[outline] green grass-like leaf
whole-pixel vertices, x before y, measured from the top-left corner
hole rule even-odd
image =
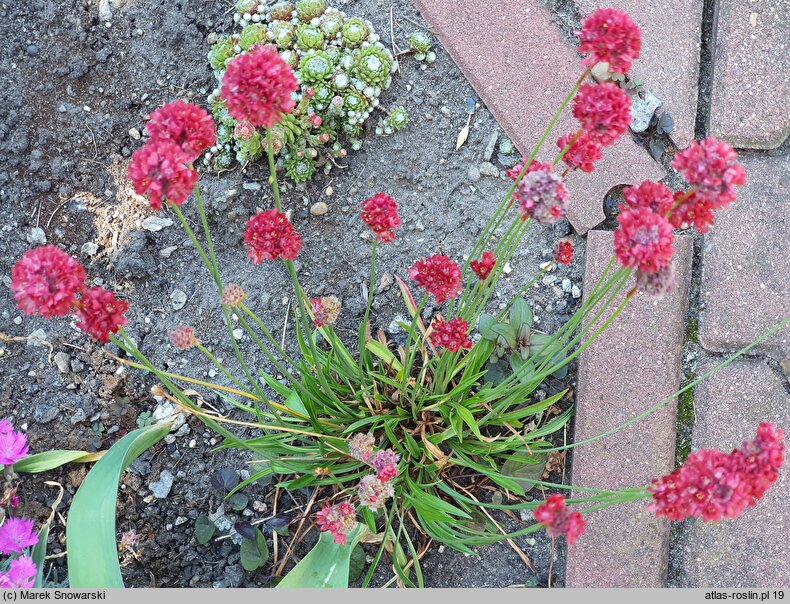
[[[97,461],[101,459],[105,452],[104,451],[92,453],[87,451],[65,450],[53,450],[31,455],[26,457],[14,464],[13,468],[16,473],[28,473],[32,474],[48,471],[70,463],[88,463]]]

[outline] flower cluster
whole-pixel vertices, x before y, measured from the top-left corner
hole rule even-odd
[[[373,230],[378,241],[384,243],[391,243],[395,238],[393,230],[401,225],[398,213],[398,206],[393,198],[383,193],[379,193],[364,201],[361,206],[362,208],[361,217],[363,222]]]
[[[448,321],[438,318],[433,322],[430,334],[430,340],[432,344],[438,348],[446,348],[452,352],[456,352],[461,349],[471,349],[472,343],[468,336],[469,328],[468,323],[459,317],[455,317]]]
[[[187,326],[180,326],[168,335],[172,345],[179,350],[186,350],[193,346],[197,343],[197,340],[194,328]]]
[[[650,273],[655,272],[665,267],[672,258],[674,251],[674,235],[672,226],[664,216],[653,212],[647,207],[632,208],[621,206],[618,221],[620,228],[614,232],[614,251],[621,265],[627,267],[636,268],[640,271]]]
[[[569,241],[563,240],[558,242],[553,251],[553,257],[555,261],[561,264],[567,265],[572,262],[574,251],[573,245]]]
[[[23,432],[14,430],[12,424],[8,420],[4,419],[0,421],[0,465],[6,466],[14,464],[21,459],[27,456],[29,449],[27,441],[27,435]]]
[[[580,169],[582,172],[589,173],[593,172],[595,168],[594,163],[602,158],[602,152],[601,145],[592,138],[586,131],[583,130],[575,134],[568,133],[561,137],[556,143],[560,150],[569,147],[561,159],[572,169]]]
[[[222,304],[227,306],[233,308],[241,304],[246,298],[246,294],[240,286],[236,284],[230,283],[224,287],[222,295]]]
[[[40,314],[46,317],[66,315],[73,311],[79,319],[77,326],[99,342],[107,343],[111,333],[116,333],[127,321],[123,314],[130,308],[127,302],[117,299],[113,293],[100,287],[93,287],[84,291],[85,270],[78,261],[54,246],[44,246],[27,251],[12,269],[11,288],[20,307],[28,314]]]
[[[529,169],[519,183],[514,196],[519,202],[518,210],[523,221],[530,217],[543,225],[549,225],[557,223],[565,216],[567,209],[568,195],[561,177],[549,169]]]
[[[324,296],[310,299],[311,307],[311,311],[313,315],[315,325],[318,327],[329,326],[333,326],[339,317],[341,309],[341,300],[335,296]]]
[[[217,137],[216,128],[212,118],[206,111],[195,105],[181,100],[177,100],[158,109],[151,114],[145,128],[151,138],[162,141],[168,141],[177,145],[186,156],[190,162],[198,158],[203,151],[216,143]]]
[[[627,13],[613,8],[604,8],[595,11],[583,20],[581,29],[577,34],[580,40],[579,53],[590,55],[581,62],[585,65],[592,66],[600,62],[607,63],[610,72],[625,74],[630,70],[631,62],[639,58],[642,44],[642,36],[640,28],[633,22]]]
[[[256,265],[264,260],[274,260],[280,257],[284,260],[294,260],[302,248],[301,237],[290,222],[285,214],[281,213],[274,209],[259,212],[250,218],[244,236],[244,243],[248,250],[248,255]]]
[[[326,505],[316,515],[316,521],[320,531],[328,531],[334,538],[335,544],[346,544],[347,534],[354,527],[355,523],[356,511],[353,505],[347,502],[341,502],[340,504],[334,505]]]
[[[683,465],[667,476],[654,480],[648,490],[654,497],[647,509],[672,520],[682,520],[689,517],[701,518],[706,522],[736,518],[748,508],[754,506],[778,478],[778,472],[783,462],[786,449],[783,442],[783,431],[776,428],[769,423],[763,422],[758,426],[756,438],[745,443],[728,454],[714,449],[701,450],[691,454]]]
[[[565,497],[559,494],[552,494],[545,501],[534,510],[533,514],[536,521],[546,527],[546,531],[551,537],[566,536],[567,543],[571,545],[575,542],[577,538],[585,532],[586,523],[580,512],[573,512],[566,506]]]
[[[429,293],[435,297],[436,303],[441,304],[447,300],[456,298],[461,290],[461,271],[458,265],[448,257],[440,254],[436,254],[415,262],[409,270],[408,276]]]
[[[578,92],[573,101],[572,112],[589,139],[603,146],[613,145],[627,130],[631,122],[631,100],[627,93],[613,83],[606,82],[597,84],[584,84],[580,86]]]
[[[485,281],[493,270],[496,264],[496,259],[494,253],[490,251],[485,251],[479,260],[474,260],[470,262],[470,269],[479,277],[481,281]]]
[[[6,517],[0,528],[0,554],[12,557],[5,572],[0,573],[0,588],[8,589],[21,588],[29,588],[33,586],[38,570],[32,559],[27,554],[27,549],[35,546],[38,542],[38,534],[35,529],[33,520],[19,517]]]
[[[506,170],[506,174],[511,180],[516,181],[524,168],[524,164],[528,161],[528,158],[523,158],[521,162]],[[527,168],[525,174],[535,171],[542,170],[546,170],[550,171],[552,168],[551,164],[542,162],[532,161]]]

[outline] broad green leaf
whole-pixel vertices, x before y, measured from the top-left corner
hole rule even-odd
[[[484,381],[495,386],[499,385],[507,379],[511,373],[507,363],[503,360],[499,360],[493,363],[489,362],[486,366],[486,373],[484,377]]]
[[[535,368],[533,363],[529,360],[524,360],[517,354],[510,354],[510,365],[514,373],[516,374],[520,381],[524,383],[529,381],[535,374]]]
[[[31,455],[26,457],[14,464],[13,468],[16,473],[40,473],[54,469],[69,463],[89,463],[97,461],[105,454],[105,451],[97,452],[93,453],[85,451],[69,450],[53,450]]]
[[[301,399],[296,391],[291,391],[285,401],[285,406],[295,412],[304,416],[308,416],[308,412],[303,403]]]
[[[215,533],[216,527],[206,515],[199,515],[195,522],[195,536],[197,541],[202,545],[208,543]]]
[[[240,550],[242,567],[248,571],[252,571],[256,570],[265,564],[269,559],[269,552],[267,544],[261,530],[254,527],[255,540],[243,538]]]
[[[519,296],[514,300],[509,313],[509,322],[516,330],[523,325],[531,326],[533,322],[533,316],[531,308],[524,298]]]
[[[478,330],[484,339],[492,341],[495,341],[497,336],[491,329],[496,323],[496,319],[491,315],[484,313],[480,315],[478,322]]]
[[[66,531],[68,572],[70,587],[80,589],[124,588],[119,565],[116,538],[116,524],[115,520],[118,484],[121,474],[138,456],[167,435],[171,427],[169,422],[132,431],[114,444],[88,473],[73,499],[68,516]]]
[[[502,474],[511,478],[522,487],[525,492],[529,491],[534,485],[534,481],[540,481],[548,458],[547,453],[537,453],[533,455],[527,454],[523,454],[507,460],[502,467]]]
[[[380,342],[376,340],[371,340],[366,343],[366,348],[373,354],[384,362],[386,366],[391,366],[397,373],[401,373],[403,371],[403,367],[399,360],[397,359],[392,351]]]
[[[455,409],[459,416],[463,421],[469,428],[478,438],[482,438],[479,428],[474,418],[472,413],[465,407],[459,405],[455,407]]]
[[[322,532],[316,545],[285,577],[276,588],[347,588],[349,579],[349,566],[352,553],[365,531],[364,525],[358,523],[347,535],[347,541],[346,545],[334,543],[334,539],[329,532]]]
[[[366,557],[365,552],[361,546],[358,543],[352,550],[350,557],[349,570],[349,581],[356,581],[361,577],[366,561]]]
[[[503,323],[496,323],[491,327],[491,331],[498,335],[503,337],[510,348],[515,348],[517,344],[517,341],[515,329],[511,325]]]

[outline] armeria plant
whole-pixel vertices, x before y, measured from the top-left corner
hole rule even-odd
[[[278,262],[290,276],[298,303],[296,323],[299,356],[285,351],[245,299],[240,286],[226,282],[216,254],[193,163],[203,151],[216,143],[216,132],[210,114],[181,100],[154,111],[148,122],[149,141],[134,154],[128,173],[138,193],[147,195],[155,210],[165,205],[178,217],[217,286],[218,306],[230,335],[233,316],[288,384],[247,362],[232,333],[231,340],[241,374],[237,375],[202,345],[195,329],[183,325],[170,336],[177,349],[194,347],[222,372],[231,385],[204,382],[158,369],[124,332],[126,303],[100,287],[82,289],[86,274],[77,261],[53,246],[30,250],[13,269],[11,288],[24,311],[49,316],[77,313],[80,328],[100,342],[113,342],[129,356],[124,363],[152,373],[159,381],[158,391],[217,431],[227,447],[243,447],[270,464],[250,477],[248,483],[274,473],[282,489],[312,488],[320,509],[314,521],[340,544],[360,522],[383,539],[375,563],[389,546],[400,580],[413,585],[407,569],[414,565],[419,584],[419,553],[430,538],[461,551],[546,528],[552,537],[564,534],[570,543],[584,532],[584,513],[621,502],[647,499],[649,510],[675,520],[733,518],[755,504],[775,481],[784,456],[783,432],[764,422],[754,438],[729,454],[712,450],[693,453],[679,470],[648,485],[617,491],[525,480],[540,487],[582,494],[572,500],[555,493],[542,502],[522,500],[524,479],[503,470],[535,463],[539,456],[585,444],[553,445],[551,438],[571,419],[571,411],[549,413],[565,392],[540,400],[535,391],[548,376],[564,370],[614,320],[637,292],[658,297],[674,287],[674,228],[692,226],[703,232],[713,223],[714,212],[731,204],[746,176],[732,148],[712,137],[677,154],[673,164],[690,183],[688,189],[676,193],[653,181],[626,188],[611,263],[568,322],[552,335],[533,333],[529,308],[521,296],[540,275],[526,285],[497,316],[483,314],[507,263],[532,223],[553,224],[565,217],[568,195],[562,178],[571,170],[593,171],[595,161],[629,129],[631,98],[616,83],[591,79],[591,71],[626,74],[641,51],[641,31],[624,12],[602,8],[585,19],[579,35],[585,68],[529,156],[508,173],[514,182],[461,265],[447,255],[433,254],[413,262],[406,281],[398,282],[411,317],[405,345],[397,348],[369,324],[379,246],[391,244],[401,223],[396,201],[382,192],[362,202],[361,221],[374,231],[367,305],[354,348],[343,343],[332,326],[342,311],[337,297],[308,298],[293,266],[303,242],[285,212],[278,187],[273,130],[296,105],[297,80],[275,49],[264,45],[228,62],[220,93],[229,115],[258,127],[266,143],[275,206],[250,217],[243,240],[253,263]],[[180,385],[204,386],[250,416],[245,422],[197,408]],[[557,156],[547,164],[536,160],[558,119],[570,104],[580,129],[559,138]],[[506,534],[490,515],[492,510],[533,510],[536,523]],[[192,193],[203,236],[194,233],[181,208]],[[490,365],[508,356],[511,371],[489,380]],[[568,241],[559,241],[554,261],[569,263],[573,250]],[[422,312],[432,298],[432,305],[446,304],[443,314],[423,323]],[[245,440],[231,431],[232,425],[253,426],[261,433]],[[643,418],[667,403],[669,396],[636,419]],[[508,491],[507,499],[490,497],[491,490]],[[586,442],[599,439],[637,420],[632,420]]]

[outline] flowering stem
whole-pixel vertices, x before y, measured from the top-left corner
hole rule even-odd
[[[281,355],[284,360],[294,368],[298,368],[296,361],[285,352],[277,341],[260,318],[248,307],[243,302],[237,306],[252,319],[258,326],[275,349],[277,353]],[[288,373],[277,361],[271,358],[272,361],[281,373]],[[266,347],[258,345],[266,354],[267,350]]]
[[[278,212],[282,213],[282,207],[278,181],[276,164],[274,155],[272,131],[270,127],[266,132],[266,143],[268,162],[270,172],[269,183],[271,184],[276,208]]]
[[[192,229],[189,225],[184,215],[179,206],[168,201],[168,205],[175,213],[182,225],[182,226],[198,252],[209,271],[217,286],[221,291],[221,283],[218,274],[214,271],[213,266],[203,247],[197,239]]]
[[[369,317],[372,304],[376,273],[375,269],[377,248],[378,240],[374,239],[371,252],[371,261],[370,282],[368,291],[366,309],[364,315],[363,321],[359,328],[359,366],[360,376],[363,380],[366,375],[365,369],[368,364],[369,355],[366,349],[366,339]]]
[[[417,331],[417,325],[420,319],[422,311],[428,300],[429,295],[425,292],[417,308],[410,324],[405,350],[408,351],[403,370],[404,375],[402,379],[401,388],[405,389],[408,379],[411,375],[412,366],[419,346],[411,346],[413,339]]]
[[[210,271],[218,286],[220,295],[222,294],[222,288],[220,275],[212,238],[208,223],[206,214],[202,200],[202,196],[198,185],[195,185],[194,191],[196,203],[203,227],[211,263]]]
[[[222,373],[235,384],[240,388],[246,391],[246,389],[242,383],[234,377],[214,355],[207,349],[203,346],[201,342],[197,341],[195,345]]]

